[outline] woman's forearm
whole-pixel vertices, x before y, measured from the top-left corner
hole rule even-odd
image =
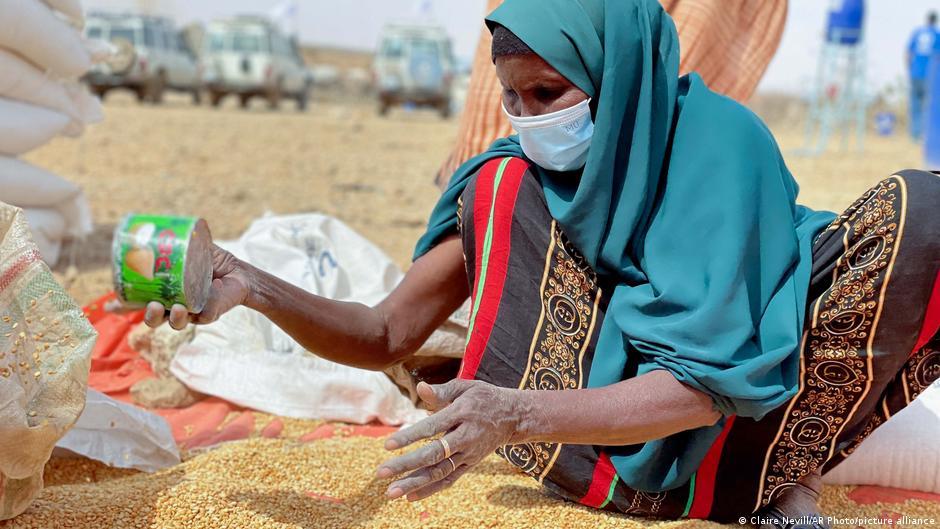
[[[518,442],[545,442],[615,446],[637,444],[666,437],[675,433],[717,423],[721,415],[713,407],[710,397],[681,383],[668,371],[658,370],[607,387],[566,391],[519,391],[517,395],[519,400],[521,423]]]
[[[394,363],[399,353],[390,347],[385,320],[379,310],[359,303],[343,302],[328,299],[305,291],[257,268],[246,265],[250,278],[251,290],[245,305],[261,313],[292,337],[304,348],[329,360],[361,368],[377,370]]]
[[[379,370],[387,368],[416,351],[425,341],[467,298],[468,292],[461,242],[455,237],[443,242],[415,262],[398,286],[377,306],[371,307],[358,303],[336,301],[312,294],[243,262],[237,263],[248,277],[249,292],[243,304],[264,315],[309,351],[332,361],[364,369]]]

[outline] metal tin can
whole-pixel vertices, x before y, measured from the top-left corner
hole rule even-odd
[[[116,227],[112,248],[112,262],[115,291],[120,299],[130,307],[142,307],[154,300],[169,308],[176,304],[185,305],[192,314],[201,312],[207,301],[212,279],[211,238],[206,222],[196,217],[184,217],[129,214]]]

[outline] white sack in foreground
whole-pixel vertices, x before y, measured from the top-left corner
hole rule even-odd
[[[172,373],[192,389],[262,411],[279,415],[363,423],[376,419],[388,424],[411,422],[424,416],[385,374],[348,367],[322,359],[306,351],[285,333],[261,315],[244,307],[238,307],[213,324],[197,328],[194,342],[180,348],[171,366]],[[334,299],[376,304],[401,280],[402,273],[383,252],[336,219],[321,214],[302,215],[264,218],[254,222],[240,240],[222,245],[240,258],[308,291]]]

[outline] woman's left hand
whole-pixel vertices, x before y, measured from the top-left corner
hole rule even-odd
[[[443,434],[443,441],[436,439],[415,450],[384,462],[379,468],[377,474],[380,479],[407,474],[394,482],[387,489],[387,496],[392,499],[405,496],[412,501],[426,498],[450,486],[463,474],[501,446],[519,443],[524,437],[522,430],[528,401],[521,390],[502,388],[484,382],[455,379],[447,383],[433,386],[423,383],[418,385],[418,395],[434,409],[441,410],[428,418],[394,434],[386,441],[385,449],[395,450],[412,444],[420,440]]]

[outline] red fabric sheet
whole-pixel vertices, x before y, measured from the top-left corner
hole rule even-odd
[[[127,336],[133,328],[143,321],[143,310],[120,315],[104,311],[105,302],[115,298],[113,292],[86,306],[84,312],[100,335],[93,352],[89,380],[90,387],[121,401],[133,404],[129,390],[136,382],[155,376],[149,364],[128,343]],[[211,446],[224,442],[249,438],[255,430],[255,416],[252,411],[215,397],[208,397],[189,407],[178,409],[156,409],[150,410],[165,418],[171,426],[174,437],[181,449],[191,449]],[[327,423],[302,436],[300,440],[307,441],[332,437],[339,434],[378,437],[384,437],[398,428],[379,425],[351,426],[333,423]],[[263,428],[260,435],[267,438],[281,437],[284,427],[282,420],[275,419]]]

